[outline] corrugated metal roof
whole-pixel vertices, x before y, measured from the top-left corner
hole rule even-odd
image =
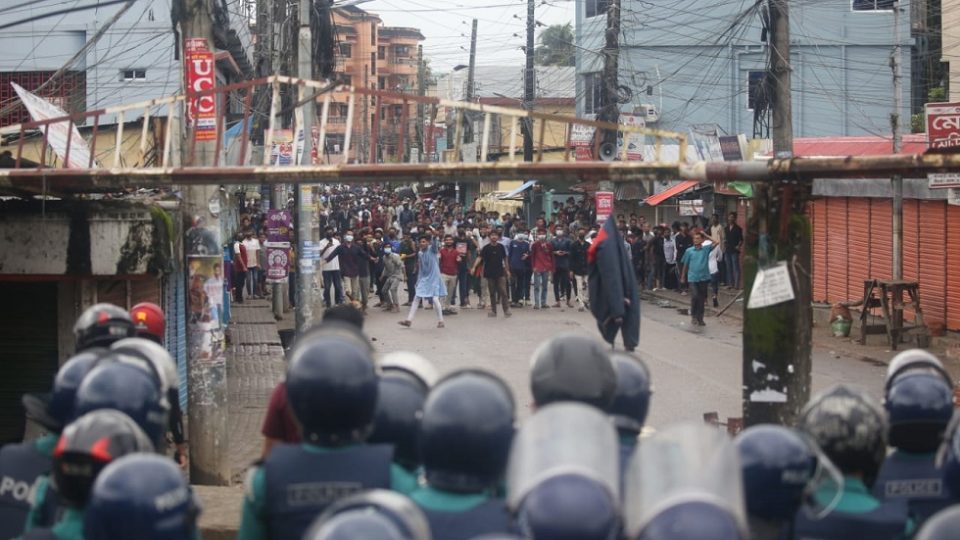
[[[834,137],[798,138],[794,140],[794,154],[799,157],[859,156],[882,155],[892,154],[892,142],[891,138],[871,136],[860,136],[856,137]],[[903,137],[902,153],[909,154],[922,153],[926,151],[927,141],[925,134],[910,134]]]

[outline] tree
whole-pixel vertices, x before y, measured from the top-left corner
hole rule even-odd
[[[536,64],[547,66],[575,66],[574,43],[574,32],[570,22],[549,26],[538,37],[539,45],[535,50]]]

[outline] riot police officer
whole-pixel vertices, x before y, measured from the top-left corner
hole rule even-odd
[[[364,444],[372,428],[378,392],[377,376],[372,355],[355,340],[328,334],[314,334],[305,337],[294,347],[289,363],[286,384],[290,405],[302,428],[303,443],[298,445],[281,444],[274,447],[266,459],[248,472],[242,520],[238,539],[248,540],[300,538],[316,516],[337,500],[367,489],[391,487],[394,472],[392,446]]]
[[[378,384],[379,388],[376,413],[373,430],[367,442],[394,445],[394,461],[403,472],[403,482],[393,488],[403,493],[410,493],[417,488],[421,462],[418,440],[419,421],[428,392],[437,379],[436,369],[426,359],[414,353],[406,352],[395,352],[387,355],[380,361],[381,375]]]
[[[622,353],[614,353],[612,356],[613,366],[616,373],[616,389],[611,409],[611,414],[618,433],[619,441],[619,459],[621,474],[621,491],[624,486],[622,480],[628,469],[628,462],[635,448],[647,417],[652,390],[651,377],[648,367],[641,359]]]
[[[114,460],[125,455],[140,452],[154,452],[154,446],[140,427],[125,414],[114,410],[97,410],[84,415],[66,427],[55,449],[52,475],[59,499],[66,505],[66,510],[60,519],[50,528],[36,528],[28,517],[25,540],[83,540],[83,526],[84,514],[94,482],[101,471]],[[36,508],[42,507],[49,485],[45,478],[38,484],[36,494]]]
[[[76,393],[81,381],[101,356],[105,350],[93,348],[77,354],[64,363],[56,375],[51,393],[44,396],[29,394],[24,396],[23,401],[29,417],[46,429],[47,433],[34,441],[4,446],[0,451],[0,538],[11,538],[23,532],[30,507],[30,496],[38,479],[50,472],[53,451],[62,429],[74,416],[74,405]]]
[[[608,413],[616,391],[617,380],[610,354],[599,341],[584,336],[572,334],[561,334],[540,345],[533,355],[531,374],[531,389],[536,407],[542,407],[557,401],[575,401],[594,406]]]
[[[167,459],[156,455],[144,454],[135,454],[125,456],[108,465],[99,475],[93,487],[85,515],[84,528],[84,540],[193,540],[199,538],[196,522],[200,512],[200,507],[182,473]]]
[[[957,531],[960,530],[960,506],[953,506],[939,512],[926,521],[913,540],[955,540],[957,537]]]
[[[949,425],[936,461],[940,465],[944,489],[954,505],[960,502],[960,415],[956,415]]]
[[[348,540],[361,538],[383,540],[431,540],[430,528],[426,518],[416,504],[403,495],[385,490],[372,490],[348,498],[335,503],[316,519],[308,532],[304,535],[303,540]]]
[[[164,337],[166,329],[165,315],[159,306],[150,302],[142,302],[135,305],[131,308],[129,313],[134,324],[137,337],[148,339],[162,345],[164,341]]]
[[[886,380],[884,406],[887,413],[890,445],[893,449],[880,468],[873,490],[874,495],[881,500],[906,500],[913,518],[921,522],[950,504],[950,497],[943,485],[942,472],[936,465],[936,453],[953,413],[953,385],[950,377],[936,357],[923,350],[909,350],[898,354],[891,363]]]
[[[626,540],[744,540],[748,537],[744,506],[743,488],[737,451],[730,439],[720,431],[704,425],[691,423],[672,426],[645,439],[638,447],[630,462],[624,507]]]
[[[840,471],[843,479],[839,486],[832,482],[818,487],[813,494],[814,505],[827,510],[819,511],[805,506],[797,513],[794,530],[794,539],[845,540],[852,538],[868,538],[878,540],[902,538],[909,530],[907,505],[902,501],[895,500],[882,502],[873,497],[870,491],[886,453],[886,419],[880,405],[864,391],[840,383],[813,397],[802,411],[798,426],[800,430],[810,435],[825,455]]]
[[[428,396],[421,419],[420,446],[426,485],[410,495],[426,514],[434,538],[448,540],[465,540],[483,533],[510,531],[510,518],[505,503],[495,495],[503,477],[514,432],[515,405],[510,390],[500,378],[488,372],[477,370],[462,370],[450,374],[437,383]]]
[[[752,540],[778,540],[789,536],[793,518],[801,506],[809,484],[817,469],[817,455],[811,441],[791,428],[775,425],[758,425],[749,428],[738,435],[735,440],[741,464],[748,516]]]
[[[523,425],[513,443],[507,474],[508,505],[525,537],[535,540],[608,540],[617,536],[620,530],[620,482],[617,435],[607,416],[595,408],[575,402],[563,402],[549,405],[539,410]]]
[[[113,343],[123,338],[136,336],[135,326],[128,312],[117,306],[106,303],[100,303],[92,306],[85,310],[76,321],[74,327],[75,343],[77,352],[93,347],[108,347]]]

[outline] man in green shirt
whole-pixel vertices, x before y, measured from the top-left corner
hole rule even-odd
[[[705,326],[704,317],[705,306],[711,274],[709,270],[709,259],[710,253],[715,246],[713,240],[703,230],[699,230],[693,234],[693,247],[685,251],[682,260],[681,284],[689,282],[691,286],[691,324],[695,326]]]

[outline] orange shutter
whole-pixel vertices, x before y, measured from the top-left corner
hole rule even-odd
[[[859,299],[863,294],[864,280],[871,278],[870,273],[871,245],[872,228],[870,222],[870,200],[866,198],[848,198],[846,234],[848,239],[848,267],[846,279],[847,283],[847,300]],[[839,298],[835,301],[844,301]]]
[[[946,312],[945,292],[946,288],[946,265],[947,261],[944,231],[947,231],[946,214],[946,201],[919,201],[917,218],[920,235],[919,246],[919,265],[920,297],[926,323],[935,322],[945,322]]]
[[[946,268],[946,288],[945,295],[947,328],[954,331],[960,330],[960,206],[947,205],[946,250],[947,261]]]
[[[827,300],[832,303],[849,300],[847,281],[848,264],[849,260],[847,210],[847,198],[827,198],[827,262],[826,266],[827,292]]]
[[[808,206],[808,214],[813,232],[812,243],[812,288],[812,299],[817,302],[823,302],[827,300],[826,274],[827,252],[826,246],[828,225],[826,221],[826,199],[822,198],[812,201]]]

